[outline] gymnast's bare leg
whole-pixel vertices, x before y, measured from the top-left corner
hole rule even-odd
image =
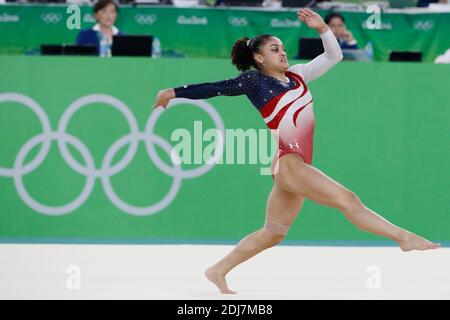
[[[299,154],[290,153],[280,158],[278,171],[275,175],[275,183],[268,200],[267,205],[266,219],[264,227],[250,234],[240,241],[236,247],[226,256],[204,272],[207,278],[215,284],[222,293],[236,293],[228,288],[225,278],[226,274],[236,266],[262,251],[279,243],[283,240],[290,226],[298,214],[306,197],[319,204],[338,209],[360,230],[373,233],[398,242],[402,251],[437,249],[441,245],[433,243],[406,230],[394,225],[364,205],[360,200],[357,195],[329,177],[319,170],[305,163]]]
[[[284,238],[290,226],[299,213],[304,202],[304,196],[283,190],[275,183],[268,198],[266,209],[266,217],[264,225],[259,229],[243,238],[233,250],[226,256],[210,268],[206,270],[205,274],[207,278],[215,284],[222,293],[229,294],[237,293],[228,288],[225,277],[228,272],[236,266],[254,256],[260,252],[273,246],[281,242]]]

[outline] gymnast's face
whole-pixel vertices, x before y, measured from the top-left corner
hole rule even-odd
[[[267,40],[261,48],[259,53],[255,53],[255,60],[260,64],[261,68],[267,70],[271,70],[279,72],[285,72],[289,67],[288,61],[284,45],[278,37],[272,37],[267,39]]]

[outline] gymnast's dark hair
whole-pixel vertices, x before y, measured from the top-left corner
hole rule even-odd
[[[262,34],[251,39],[247,37],[242,38],[237,40],[233,45],[231,52],[232,63],[237,69],[241,71],[245,71],[253,67],[259,69],[257,64],[253,57],[253,53],[260,53],[261,48],[268,39],[274,36],[269,34]],[[250,43],[247,46],[247,41]]]

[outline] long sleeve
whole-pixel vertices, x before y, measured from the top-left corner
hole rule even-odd
[[[176,98],[201,99],[206,99],[212,97],[223,95],[224,96],[236,96],[246,94],[254,87],[256,74],[255,70],[250,70],[242,73],[238,76],[232,79],[230,79],[214,82],[186,85],[180,87],[174,88]]]
[[[306,83],[315,79],[319,77],[328,71],[332,67],[344,58],[339,44],[331,29],[329,29],[320,35],[323,45],[324,49],[324,53],[318,56],[308,63],[306,64],[297,64],[289,68],[289,72],[290,71],[300,74]]]

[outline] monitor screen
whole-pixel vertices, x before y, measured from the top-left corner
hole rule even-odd
[[[112,56],[152,56],[152,47],[153,37],[145,35],[113,35],[113,41],[111,50]]]

